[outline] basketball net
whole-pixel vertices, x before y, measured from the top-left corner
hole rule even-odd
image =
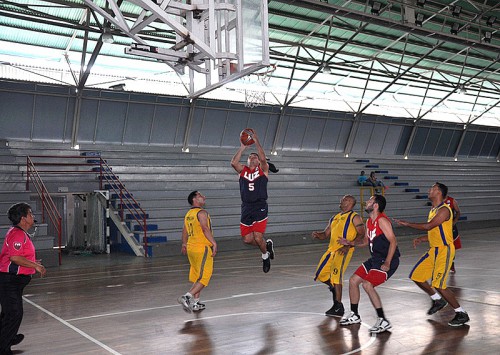
[[[268,83],[271,77],[271,75],[276,69],[276,65],[271,65],[262,72],[252,73],[243,78],[243,80],[247,85],[253,84],[252,87],[254,89],[244,89],[245,100],[244,105],[248,108],[253,108],[264,105],[266,102],[266,96]],[[261,89],[256,89],[260,85]]]

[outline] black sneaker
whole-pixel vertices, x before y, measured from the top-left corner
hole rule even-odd
[[[271,265],[270,261],[270,257],[269,255],[267,259],[262,259],[263,263],[263,271],[264,273],[268,273],[270,271]]]
[[[443,308],[448,304],[447,301],[441,298],[442,299],[436,300],[434,300],[431,307],[426,314],[431,315],[437,312]]]
[[[22,334],[16,334],[11,343],[11,346],[14,346],[20,344],[23,340],[25,336]]]
[[[269,253],[269,255],[270,259],[274,259],[274,252],[273,241],[271,239],[267,239],[266,242],[266,248]]]
[[[334,305],[327,311],[325,313],[326,316],[335,316],[342,317],[344,314],[344,308],[342,303],[336,305]]]
[[[456,311],[455,316],[448,324],[449,326],[456,327],[462,326],[466,324],[470,319],[467,313],[465,312],[457,312]]]

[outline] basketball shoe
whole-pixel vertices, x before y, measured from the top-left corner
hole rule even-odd
[[[274,245],[272,240],[271,239],[267,239],[266,242],[266,248],[269,253],[269,255],[270,259],[274,259]]]
[[[467,313],[465,312],[457,312],[456,311],[455,316],[448,324],[450,326],[454,327],[458,327],[466,324],[470,319]]]
[[[442,298],[438,300],[433,300],[432,306],[431,307],[426,314],[431,315],[437,312],[443,308],[448,304],[447,301]]]
[[[329,310],[328,309],[325,313],[326,316],[336,316],[341,317],[343,316],[345,311],[342,303],[336,303],[338,304],[334,304]]]
[[[361,319],[359,315],[351,311],[347,316],[343,316],[341,320],[339,322],[340,325],[348,325],[361,323]]]
[[[270,258],[269,254],[267,259],[262,259],[263,263],[263,271],[264,273],[268,273],[270,271],[271,265],[270,261],[271,257]]]
[[[193,301],[191,297],[184,295],[178,298],[178,303],[182,305],[183,309],[186,313],[191,313],[192,311],[191,304],[192,306],[192,301]]]
[[[205,309],[206,307],[206,305],[202,303],[198,302],[195,302],[192,306],[192,311],[195,312],[201,311]]]
[[[379,316],[375,325],[369,329],[369,332],[374,333],[381,333],[388,330],[392,328],[392,327],[389,321],[384,318],[380,318]]]

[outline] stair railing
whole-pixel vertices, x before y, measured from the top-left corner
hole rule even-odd
[[[47,215],[57,232],[58,244],[58,253],[59,265],[62,265],[62,219],[52,198],[44,184],[30,157],[27,155],[27,170],[26,191],[30,191],[30,180],[42,202],[42,223],[45,223],[45,215]]]
[[[148,247],[147,224],[147,219],[146,212],[140,207],[138,202],[133,198],[131,194],[117,176],[113,173],[111,168],[106,161],[99,157],[100,165],[100,179],[99,177],[101,191],[103,187],[104,180],[118,196],[120,200],[119,209],[119,213],[122,223],[125,215],[124,206],[141,228],[143,233],[144,252],[144,256],[148,258]]]
[[[103,191],[103,182],[109,183],[110,187],[120,197],[119,216],[123,223],[126,209],[129,212],[140,227],[143,234],[144,256],[148,258],[147,215],[116,175],[112,172],[112,168],[108,165],[106,161],[99,156],[99,172],[93,171],[71,170],[62,170],[57,168],[50,170],[42,170],[43,173],[82,174],[95,174],[99,173],[99,189]],[[35,166],[31,158],[58,159],[64,158],[65,160],[78,159],[87,159],[92,157],[83,155],[77,156],[61,156],[39,155],[32,155],[27,157],[27,173],[26,190],[29,191],[29,184],[31,179],[42,201],[42,210],[49,208],[51,211],[49,216],[57,231],[58,231],[59,257],[61,264],[62,242],[62,220],[48,191],[45,187]],[[84,166],[95,167],[96,163],[56,162],[36,162],[36,166],[46,166],[51,167],[60,166],[73,167]],[[47,206],[50,202],[51,206]]]

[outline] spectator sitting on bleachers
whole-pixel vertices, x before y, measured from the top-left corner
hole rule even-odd
[[[367,183],[371,184],[367,186],[372,186],[377,188],[375,189],[377,193],[381,192],[381,189],[378,187],[380,187],[385,190],[385,186],[382,181],[376,179],[375,172],[372,171],[370,174],[369,178],[367,179]]]
[[[357,180],[358,184],[358,185],[363,186],[374,186],[368,181],[368,177],[365,175],[365,171],[361,171],[360,175]]]

